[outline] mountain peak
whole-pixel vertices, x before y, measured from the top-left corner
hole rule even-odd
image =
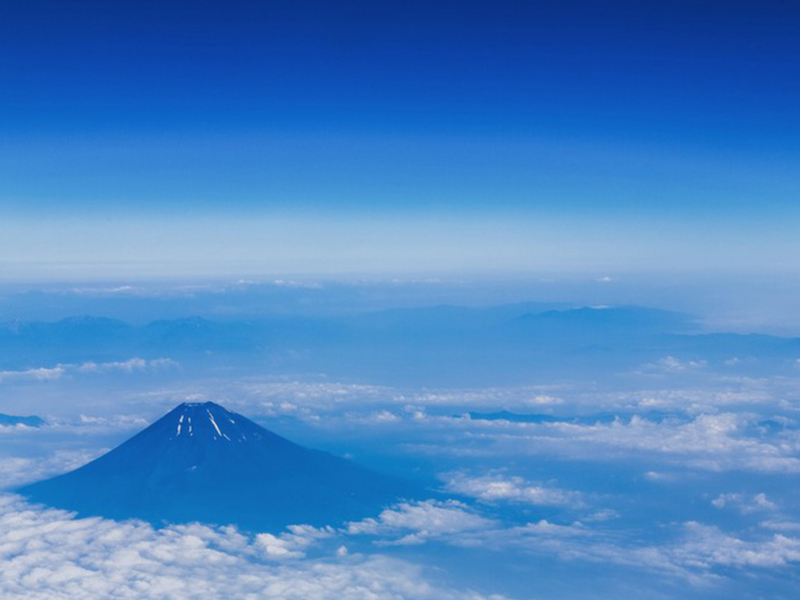
[[[81,515],[97,515],[115,519],[138,518],[156,524],[198,522],[236,525],[253,530],[276,529],[293,524],[328,525],[370,516],[400,498],[417,496],[417,490],[407,483],[366,469],[351,462],[326,453],[302,447],[213,402],[187,402],[179,405],[148,427],[110,452],[72,472],[24,487],[18,491],[33,500],[77,512]]]
[[[187,402],[179,405],[163,418],[173,421],[175,431],[169,436],[171,440],[194,438],[200,439],[207,438],[217,441],[246,443],[248,433],[256,439],[261,439],[260,432],[247,424],[252,422],[214,402]]]

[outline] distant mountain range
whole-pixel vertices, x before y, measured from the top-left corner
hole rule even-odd
[[[284,316],[247,321],[213,320],[197,317],[158,321],[136,326],[118,320],[83,316],[52,322],[9,323],[0,327],[0,370],[28,369],[64,363],[119,361],[133,357],[150,358],[166,357],[179,361],[187,371],[221,367],[240,370],[257,368],[259,372],[310,373],[396,385],[442,385],[446,386],[516,384],[568,378],[593,378],[633,371],[669,356],[681,362],[722,366],[757,375],[795,373],[800,352],[800,339],[760,335],[700,334],[691,315],[634,306],[554,308],[550,305],[517,304],[486,308],[468,308],[444,305],[425,308],[387,310],[359,315],[318,317]]]
[[[0,414],[0,426],[8,426],[23,425],[29,427],[41,427],[47,423],[41,418],[37,416],[15,416],[3,414]]]
[[[182,404],[129,440],[103,456],[72,472],[26,486],[17,491],[34,501],[74,511],[81,515],[97,515],[114,519],[137,518],[156,524],[198,522],[236,525],[249,530],[276,530],[291,524],[332,525],[377,514],[381,508],[402,498],[414,497],[420,491],[412,484],[371,471],[342,458],[302,447],[217,404],[207,402]]]
[[[659,411],[647,411],[603,413],[598,413],[576,416],[557,416],[546,414],[522,414],[503,410],[490,413],[469,412],[465,415],[472,420],[491,421],[504,421],[510,423],[526,423],[535,424],[562,423],[586,425],[609,424],[616,421],[629,422],[634,416],[654,422],[661,422],[668,419],[680,421],[685,421],[687,416],[676,413],[670,413]]]

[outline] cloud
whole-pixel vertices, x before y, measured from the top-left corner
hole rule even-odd
[[[526,403],[533,406],[551,405],[562,404],[564,403],[563,399],[547,394],[538,394],[534,396],[527,399]]]
[[[605,522],[618,516],[614,511],[599,511],[580,521],[561,523],[544,520],[509,526],[495,520],[484,518],[465,505],[455,501],[442,502],[430,500],[425,502],[401,504],[386,510],[378,517],[349,524],[341,533],[352,536],[368,535],[378,538],[375,543],[382,546],[421,544],[433,542],[500,553],[520,553],[543,556],[554,556],[565,562],[579,561],[619,566],[657,574],[668,579],[678,578],[696,585],[707,585],[721,578],[725,570],[780,569],[800,562],[800,540],[782,532],[758,539],[747,540],[725,532],[716,527],[691,521],[676,525],[674,535],[660,544],[645,543],[623,530],[607,528]],[[765,529],[778,529],[783,523],[770,522],[763,524]],[[786,528],[790,531],[800,531],[798,526]]]
[[[766,494],[762,493],[754,494],[734,493],[721,494],[711,501],[712,506],[720,509],[729,508],[733,508],[744,515],[757,512],[774,511],[779,508],[776,504],[767,499]]]
[[[73,470],[87,463],[107,451],[105,448],[95,450],[59,450],[46,457],[36,458],[0,455],[0,489],[14,487]]]
[[[647,455],[661,458],[668,463],[700,470],[715,471],[737,470],[776,473],[800,473],[800,435],[795,431],[788,432],[782,438],[766,439],[752,428],[752,422],[745,416],[732,413],[721,413],[653,420],[636,414],[628,419],[617,418],[612,422],[588,424],[572,422],[524,423],[441,417],[426,417],[432,426],[466,429],[470,434],[462,437],[461,444],[451,443],[447,445],[418,443],[407,446],[416,452],[445,453],[458,456],[486,456],[532,454],[598,461],[635,460]]]
[[[313,281],[306,281],[290,280],[276,279],[272,281],[273,286],[280,287],[308,289],[320,290],[324,287],[321,283]]]
[[[496,526],[495,522],[479,515],[462,503],[454,500],[442,501],[428,500],[423,502],[401,503],[394,507],[385,510],[377,517],[349,523],[343,531],[349,535],[369,535],[395,538],[390,541],[382,541],[383,544],[405,545],[420,544],[430,540],[448,538],[461,533],[488,529]]]
[[[454,591],[428,581],[422,567],[407,562],[379,555],[355,555],[337,551],[312,559],[304,559],[297,549],[307,543],[309,536],[321,535],[301,528],[287,533],[286,537],[249,537],[230,527],[218,528],[199,525],[175,526],[158,529],[137,521],[116,522],[99,518],[77,519],[67,512],[28,505],[16,496],[1,496],[0,504],[0,596],[6,600],[94,600],[98,598],[149,600],[199,600],[207,598],[306,600],[477,600],[486,598],[475,593]],[[283,547],[286,552],[275,552],[275,547]],[[287,553],[295,560],[286,563]]]
[[[77,295],[98,296],[131,295],[129,296],[144,296],[148,292],[141,288],[129,285],[119,285],[121,286],[101,287],[73,287],[65,292]]]
[[[102,416],[93,416],[81,414],[78,419],[80,425],[90,426],[94,426],[95,430],[103,431],[135,428],[140,429],[145,427],[150,423],[142,417],[134,415],[115,415],[106,417]],[[57,426],[69,425],[67,423],[55,420]]]
[[[800,532],[800,521],[795,521],[782,519],[780,520],[768,520],[760,523],[760,526],[767,529],[778,531],[784,534],[790,533],[796,533]]]
[[[530,482],[518,476],[506,476],[501,472],[496,471],[477,477],[471,477],[463,472],[446,473],[441,476],[445,483],[446,491],[474,498],[487,503],[506,502],[544,506],[559,506],[577,508],[585,506],[580,492],[560,489]]]
[[[518,543],[526,543],[529,550],[535,552],[549,551],[566,560],[584,560],[593,562],[610,563],[658,572],[664,575],[681,577],[694,584],[706,584],[720,577],[719,569],[726,568],[743,569],[755,567],[760,568],[781,568],[800,561],[800,540],[777,534],[764,540],[747,541],[725,533],[715,527],[693,522],[682,523],[678,539],[660,546],[627,544],[608,534],[599,534],[582,531],[578,528],[558,529],[552,531],[538,526],[534,532],[530,527],[522,528],[516,532],[519,538]]]
[[[746,541],[725,533],[717,528],[695,522],[689,522],[684,525],[685,536],[683,542],[665,551],[677,562],[686,565],[695,565],[702,568],[709,568],[719,566],[740,568],[751,567],[769,568],[784,567],[792,563],[800,562],[800,539],[778,534],[763,540]]]
[[[135,357],[125,361],[107,362],[102,363],[86,362],[79,364],[59,364],[54,367],[46,368],[44,367],[13,371],[0,371],[0,383],[22,381],[48,381],[57,380],[72,374],[92,374],[118,372],[128,373],[150,371],[157,371],[171,369],[178,367],[179,363],[169,358],[145,359]]]
[[[703,360],[681,360],[673,356],[666,356],[653,363],[645,364],[642,368],[642,373],[663,374],[672,374],[690,372],[705,369],[708,365],[707,361]]]
[[[501,553],[522,553],[541,556],[553,556],[564,562],[578,561],[613,565],[654,573],[671,580],[678,578],[695,585],[707,585],[721,578],[724,569],[783,568],[800,561],[800,539],[778,534],[759,540],[745,540],[726,533],[715,527],[694,522],[679,524],[676,536],[660,545],[643,544],[627,537],[623,531],[593,528],[589,524],[606,520],[609,515],[563,524],[543,520],[505,528],[501,523],[470,514],[464,506],[457,503],[439,503],[429,501],[415,505],[402,505],[386,511],[378,518],[352,523],[343,533],[350,535],[369,535],[379,537],[375,544],[384,546],[421,544],[431,542],[445,543],[457,547],[485,550]]]
[[[580,561],[625,567],[657,574],[671,580],[679,578],[695,585],[705,586],[721,578],[727,569],[746,570],[752,575],[752,569],[781,569],[800,563],[800,539],[778,533],[762,539],[746,540],[724,532],[716,527],[691,521],[677,525],[677,537],[660,545],[644,544],[630,540],[620,531],[592,528],[583,523],[559,524],[542,520],[515,527],[468,532],[450,541],[457,545],[502,551],[515,551],[538,555],[555,556],[566,562]]]
[[[112,372],[116,371],[130,373],[138,371],[153,370],[162,370],[176,368],[180,364],[170,358],[160,358],[147,360],[139,358],[132,358],[125,361],[99,363],[87,362],[76,366],[76,370],[82,373],[99,373]]]
[[[59,379],[64,376],[72,365],[57,365],[56,367],[48,368],[35,368],[17,371],[0,371],[0,383],[8,381],[47,381]]]
[[[308,525],[290,525],[287,532],[277,535],[266,533],[257,534],[255,538],[255,545],[263,551],[266,557],[276,559],[299,558],[305,557],[305,549],[318,541],[330,538],[336,535],[336,531],[331,527],[316,528]]]

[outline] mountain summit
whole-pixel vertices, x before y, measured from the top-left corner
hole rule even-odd
[[[412,495],[411,486],[326,453],[302,447],[215,403],[183,403],[120,446],[77,470],[20,488],[19,492],[34,501],[74,511],[81,515],[97,515],[115,519],[138,518],[156,524],[198,522],[235,525],[252,530],[277,529],[290,524],[333,525],[373,514],[399,498]]]

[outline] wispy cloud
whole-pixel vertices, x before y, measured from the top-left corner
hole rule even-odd
[[[179,363],[168,358],[144,359],[136,357],[124,361],[102,362],[98,363],[90,361],[77,364],[59,364],[53,367],[43,367],[20,370],[12,370],[0,371],[0,383],[7,382],[32,381],[48,381],[57,380],[75,374],[97,374],[118,372],[123,373],[129,373],[173,369],[179,367]]]

